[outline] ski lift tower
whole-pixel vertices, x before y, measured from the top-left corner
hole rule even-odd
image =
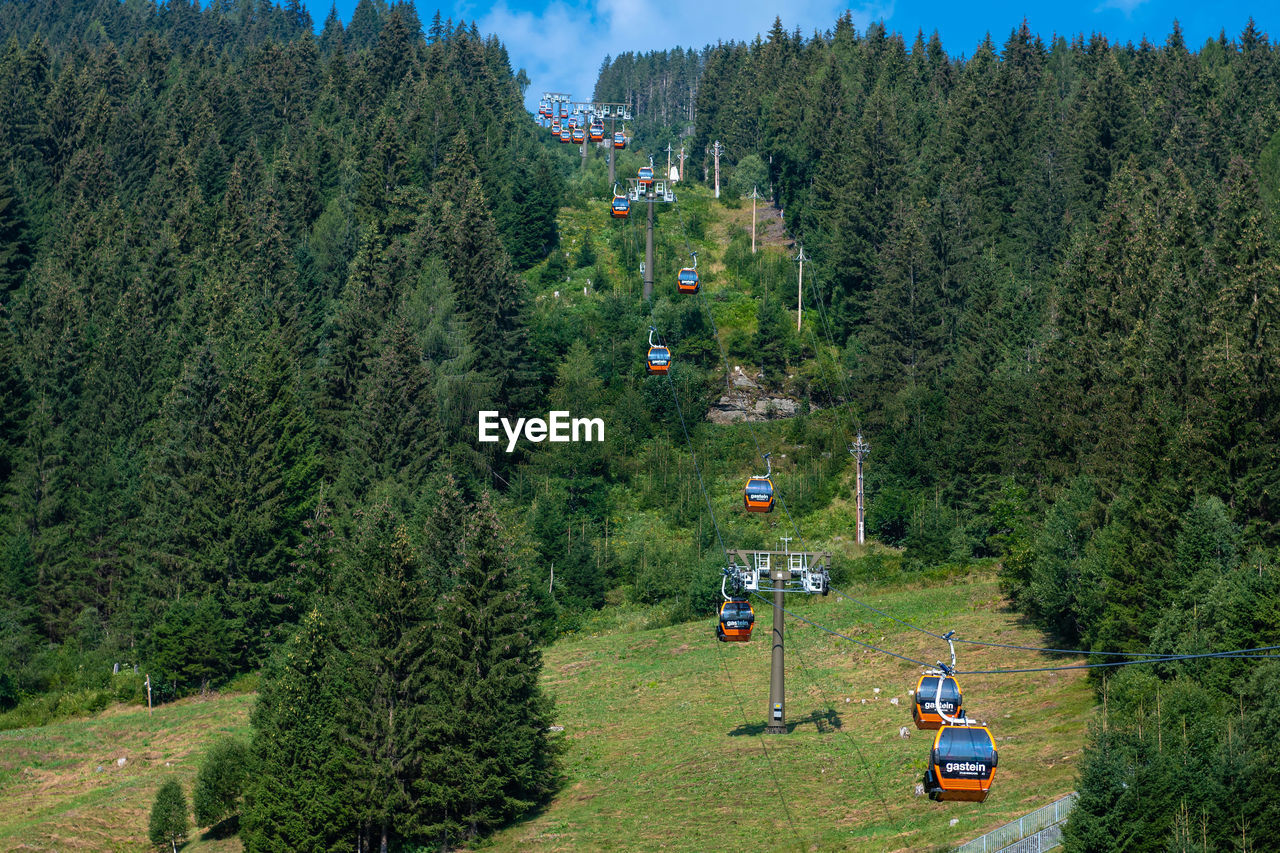
[[[773,592],[773,627],[772,631],[770,695],[765,733],[786,734],[785,713],[784,619],[783,597],[784,593],[816,594],[827,595],[830,588],[829,566],[832,556],[829,552],[809,552],[789,551],[789,537],[783,539],[783,551],[731,550],[733,564],[724,570],[735,591],[758,594]]]
[[[613,142],[613,138],[616,133],[616,122],[620,120],[624,122],[632,120],[631,104],[592,101],[575,104],[576,108],[588,116],[603,120],[608,119],[610,123],[608,134],[605,140],[608,146],[609,184],[611,185],[616,182],[615,161],[615,148]],[[581,150],[584,164],[587,153],[587,144],[590,139],[585,139]]]
[[[647,201],[646,254],[642,298],[646,303],[653,297],[654,263],[653,234],[654,224],[654,203],[675,203],[676,197],[670,179],[654,177],[648,187],[643,185],[638,177],[628,179],[628,197],[634,202]],[[649,165],[652,172],[652,157]]]
[[[547,101],[551,103],[552,114],[557,120],[560,116],[560,103],[570,103],[572,100],[572,96],[566,93],[542,92],[541,100]]]

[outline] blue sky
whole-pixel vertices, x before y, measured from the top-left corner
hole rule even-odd
[[[1048,41],[1051,35],[1102,32],[1114,41],[1139,41],[1144,35],[1156,45],[1164,42],[1176,18],[1188,43],[1194,49],[1223,29],[1231,39],[1239,35],[1250,17],[1273,41],[1280,37],[1280,3],[1231,0],[1210,3],[1181,0],[1091,0],[1051,4],[1003,1],[978,4],[932,0],[876,0],[856,7],[830,0],[693,0],[689,3],[667,0],[497,0],[493,2],[416,0],[420,16],[426,25],[438,8],[442,17],[476,22],[484,34],[496,34],[507,47],[514,69],[524,68],[531,79],[527,101],[532,106],[542,91],[568,92],[585,100],[591,96],[596,75],[605,56],[682,46],[699,48],[718,41],[749,40],[768,31],[777,15],[789,31],[799,27],[806,36],[832,28],[837,17],[848,8],[860,32],[872,21],[882,20],[889,30],[904,33],[909,46],[917,30],[939,33],[949,55],[970,55],[988,31],[999,46],[1025,16],[1032,30]],[[333,0],[304,0],[318,25],[327,16]],[[341,20],[348,23],[357,0],[338,0],[336,7]]]

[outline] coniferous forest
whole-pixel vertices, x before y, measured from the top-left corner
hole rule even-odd
[[[319,27],[298,2],[0,2],[0,724],[15,728],[145,698],[140,666],[160,702],[254,680],[253,742],[240,751],[239,835],[248,850],[447,846],[483,836],[554,796],[560,774],[551,700],[539,687],[540,648],[602,606],[665,606],[672,621],[708,617],[719,599],[722,559],[700,482],[752,473],[750,437],[705,422],[726,381],[719,346],[802,405],[772,434],[793,450],[780,464],[799,518],[848,496],[847,420],[872,438],[867,531],[895,557],[836,569],[842,582],[997,561],[1007,601],[1054,645],[1097,652],[1192,654],[1280,646],[1280,54],[1252,22],[1201,45],[1185,44],[1175,22],[1163,44],[1113,44],[1100,35],[1046,41],[1023,25],[975,47],[854,27],[848,14],[810,38],[776,25],[756,41],[612,58],[601,69],[595,97],[636,104],[635,144],[651,154],[673,141],[695,153],[686,176],[700,183],[717,139],[733,197],[760,188],[813,259],[804,274],[818,297],[797,333],[792,268],[751,261],[746,233],[730,235],[719,274],[752,297],[742,323],[717,331],[689,301],[643,304],[584,238],[564,246],[556,217],[609,193],[602,171],[547,142],[523,106],[528,81],[496,38],[401,3],[362,0],[348,25],[333,14]],[[1280,838],[1280,784],[1275,775],[1280,664],[1228,657],[1093,671],[1105,717],[1090,734],[1067,850],[1231,849],[1235,839]],[[511,452],[475,440],[478,411],[528,415],[565,408],[605,419],[609,442]],[[680,356],[671,372],[685,405],[643,372],[644,329],[655,321]],[[588,269],[596,291],[569,308],[545,297],[570,271]],[[668,232],[704,236],[698,210],[660,214]],[[630,233],[615,227],[600,238],[629,265],[638,254]],[[773,544],[723,515],[720,523],[746,548]],[[667,267],[686,249],[671,235],[657,249]],[[220,803],[197,799],[197,815],[222,818]],[[693,461],[686,430],[711,449]]]

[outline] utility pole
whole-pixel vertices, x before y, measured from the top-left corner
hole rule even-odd
[[[765,732],[772,734],[785,734],[787,730],[785,719],[785,632],[783,594],[787,591],[826,595],[830,585],[829,568],[831,554],[826,552],[790,552],[788,538],[784,538],[784,551],[760,551],[734,550],[735,564],[725,571],[732,579],[736,590],[758,594],[765,591],[773,591],[773,621],[771,649],[770,695]]]
[[[865,509],[863,468],[865,457],[870,453],[870,445],[864,441],[859,431],[855,443],[849,447],[850,452],[857,459],[856,488],[856,508],[857,544],[861,545],[865,544]]]
[[[771,665],[769,711],[765,732],[773,734],[785,734],[785,664],[784,655],[785,615],[783,600],[785,582],[790,579],[790,573],[785,564],[782,568],[774,568],[769,574],[774,586],[773,599],[773,622],[771,636]]]
[[[145,679],[145,684],[147,692],[149,717],[152,715],[152,696],[151,685],[148,672]]]
[[[714,171],[715,182],[714,189],[715,198],[719,200],[720,194],[720,156],[724,149],[718,140],[713,143]]]
[[[756,221],[757,201],[763,198],[758,192],[758,188],[753,185],[752,193],[749,197],[753,200],[752,219],[752,249],[751,247],[752,254],[756,254]]]
[[[805,261],[810,259],[804,255],[803,245],[801,245],[798,255],[793,259],[799,261],[798,296],[797,331],[800,331],[801,327],[803,304],[803,266]]]
[[[670,179],[671,170],[672,148],[671,144],[669,143],[666,149],[667,155],[667,165],[666,172],[664,175],[665,178]]]
[[[685,174],[684,162],[686,158],[686,154],[683,144],[678,157],[680,165],[679,174],[682,179]]]

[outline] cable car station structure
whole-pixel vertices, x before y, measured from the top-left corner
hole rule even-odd
[[[608,148],[609,183],[613,184],[616,180],[615,163],[615,150],[625,147],[625,129],[620,137],[616,122],[632,120],[631,105],[622,103],[573,101],[572,96],[566,93],[543,92],[540,100],[539,113],[543,118],[561,120],[575,118],[583,119],[578,126],[583,130],[582,134],[571,133],[570,141],[581,144],[581,157],[585,167],[589,143],[593,142]],[[606,134],[604,127],[606,118],[610,123]],[[624,141],[618,145],[619,137]]]

